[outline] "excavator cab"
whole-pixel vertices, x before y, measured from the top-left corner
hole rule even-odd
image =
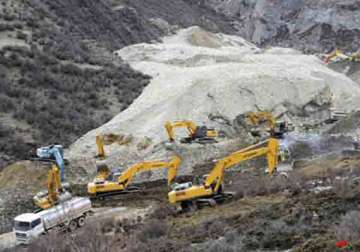
[[[197,126],[195,130],[194,134],[188,137],[183,138],[179,141],[182,143],[189,143],[193,142],[204,143],[212,143],[216,142],[215,138],[219,135],[215,129],[206,128],[208,127],[204,125],[201,126]]]
[[[282,139],[286,133],[293,130],[293,128],[288,122],[284,121],[277,121],[272,131],[270,131],[272,137],[279,138],[277,139]]]
[[[217,142],[216,138],[219,137],[224,137],[225,135],[224,133],[208,127],[204,125],[200,126],[196,125],[194,122],[190,121],[175,121],[173,122],[167,121],[164,126],[167,132],[170,143],[175,141],[175,132],[174,132],[176,128],[183,128],[187,130],[188,136],[180,139],[181,144],[182,143],[192,143],[194,142],[203,144],[210,143],[215,143]]]
[[[187,182],[183,183],[175,183],[172,187],[171,186],[172,190],[176,191],[180,191],[185,190],[193,186],[192,182]]]

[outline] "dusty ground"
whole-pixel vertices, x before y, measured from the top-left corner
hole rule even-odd
[[[97,210],[98,216],[111,215],[111,218],[104,218],[99,236],[108,238],[106,245],[121,251],[132,251],[146,246],[150,251],[169,251],[175,248],[182,250],[203,251],[207,250],[216,251],[280,251],[290,249],[294,251],[333,251],[337,240],[343,237],[338,232],[338,227],[342,222],[343,216],[352,211],[359,211],[358,205],[360,201],[360,190],[357,183],[357,179],[360,172],[360,152],[347,152],[324,156],[305,163],[299,163],[294,171],[290,172],[287,178],[280,176],[269,178],[260,173],[249,170],[228,172],[225,180],[228,181],[226,188],[237,193],[233,200],[213,208],[206,207],[193,213],[177,214],[166,205],[166,187],[160,184],[147,186],[148,193],[128,195],[121,199],[116,200],[117,208],[108,207]],[[75,234],[75,244],[84,235],[82,230]],[[360,244],[353,240],[354,251],[360,249]],[[142,216],[135,221],[127,221],[135,216]],[[36,248],[41,249],[43,245],[40,241]],[[148,236],[148,232],[156,233],[156,236]],[[59,242],[54,240],[54,247]],[[138,240],[140,234],[143,239]]]

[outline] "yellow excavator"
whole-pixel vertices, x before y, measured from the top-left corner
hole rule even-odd
[[[282,138],[284,134],[292,130],[292,127],[287,123],[289,122],[281,121],[277,121],[274,117],[271,112],[265,111],[260,111],[258,112],[250,112],[245,115],[246,117],[256,128],[252,129],[252,134],[254,135],[258,135],[260,130],[258,128],[260,124],[266,122],[268,126],[267,130],[270,134],[271,137],[278,138]]]
[[[34,204],[42,209],[47,209],[57,204],[57,203],[71,199],[71,195],[65,188],[62,184],[61,182],[61,178],[59,169],[56,164],[52,164],[47,177],[47,191],[42,191],[36,194],[33,198],[33,200]]]
[[[177,170],[181,162],[181,160],[178,156],[174,156],[170,161],[146,161],[135,164],[128,168],[122,172],[110,172],[102,174],[103,175],[98,174],[94,181],[88,184],[88,193],[92,199],[93,198],[103,199],[108,196],[114,196],[112,195],[122,194],[139,191],[138,187],[129,186],[137,173],[144,171],[148,171],[158,169],[168,169],[168,184],[169,186],[177,174]]]
[[[336,48],[336,49],[324,57],[324,62],[326,63],[330,63],[330,61],[334,59],[338,59],[341,61],[346,61],[344,60],[351,61],[360,61],[360,54],[359,52],[355,53],[353,53],[349,56],[343,53],[341,49]]]
[[[207,128],[207,126],[199,126],[194,123],[195,122],[185,120],[183,121],[177,121],[171,122],[167,121],[164,126],[167,132],[170,143],[175,141],[175,136],[174,129],[177,128],[184,128],[186,129],[188,133],[188,137],[187,137],[180,139],[180,142],[185,143],[190,143],[194,142],[203,143],[212,143],[216,142],[216,138],[223,135],[216,130],[214,129]]]
[[[247,160],[253,159],[262,156],[266,156],[268,164],[268,171],[270,175],[273,175],[278,163],[279,141],[275,138],[270,138],[264,142],[251,146],[233,153],[217,161],[214,167],[209,174],[204,177],[204,181],[199,185],[193,185],[191,182],[179,184],[174,184],[171,191],[168,194],[169,202],[173,204],[180,204],[183,211],[190,209],[195,209],[199,206],[204,205],[208,205],[212,206],[227,199],[232,198],[232,194],[230,193],[223,192],[223,183],[225,170]]]
[[[97,155],[96,157],[101,159],[105,159],[106,157],[104,145],[110,145],[114,143],[116,143],[120,145],[125,144],[126,144],[128,140],[125,136],[111,133],[109,134],[97,134],[96,137]]]

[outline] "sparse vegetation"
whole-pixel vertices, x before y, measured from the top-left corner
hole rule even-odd
[[[354,242],[360,241],[360,211],[349,211],[343,216],[342,216],[340,224],[336,227],[336,234],[339,240],[345,239]]]
[[[8,36],[24,41],[24,46],[10,45],[0,48],[0,113],[4,113],[12,119],[14,123],[19,122],[21,127],[0,120],[0,125],[2,129],[10,130],[12,134],[3,135],[0,148],[0,168],[13,160],[27,158],[29,151],[33,151],[35,147],[52,143],[60,143],[66,146],[87,131],[101,125],[132,103],[149,81],[149,77],[136,72],[118,60],[106,55],[112,55],[111,51],[131,43],[151,40],[158,36],[156,30],[147,24],[139,21],[137,16],[131,12],[121,13],[112,11],[106,1],[91,1],[84,3],[77,1],[30,1],[26,0],[13,5],[9,2],[3,4],[4,8],[0,10],[0,15],[5,22],[0,22],[0,31],[9,32]],[[130,33],[127,27],[136,25],[136,30]],[[105,54],[99,55],[96,50],[103,50]],[[96,38],[96,44],[90,41]],[[30,135],[25,141],[24,135]]]
[[[0,59],[3,63],[0,74],[5,77],[0,85],[1,94],[0,98],[1,102],[0,111],[9,113],[17,120],[25,123],[37,130],[33,135],[34,142],[31,146],[59,142],[67,146],[79,136],[87,131],[100,125],[110,119],[113,114],[109,113],[109,107],[113,105],[107,99],[101,98],[112,89],[119,90],[123,95],[123,103],[119,103],[116,111],[120,112],[136,97],[133,93],[142,88],[147,81],[146,77],[132,71],[126,66],[119,68],[113,65],[105,66],[102,70],[82,69],[74,64],[62,63],[54,56],[46,54],[34,47],[30,50],[19,47],[8,47],[0,51]],[[20,71],[20,78],[12,78],[9,74],[15,71]],[[25,153],[15,152],[17,158],[25,158]]]

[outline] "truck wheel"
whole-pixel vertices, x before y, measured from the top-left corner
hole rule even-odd
[[[77,221],[77,225],[78,227],[82,227],[85,223],[85,218],[86,217],[82,216],[80,217],[79,217]]]
[[[68,230],[71,232],[75,231],[77,229],[77,225],[78,225],[76,221],[74,220],[72,220],[68,226]]]

